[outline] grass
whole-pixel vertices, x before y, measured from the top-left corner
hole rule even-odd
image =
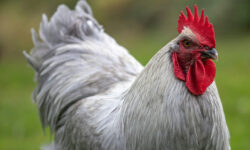
[[[39,149],[40,146],[45,143],[49,143],[51,138],[48,133],[46,136],[42,131],[36,107],[31,100],[31,93],[35,86],[33,79],[33,72],[23,59],[18,61],[6,60],[0,62],[0,100],[0,149],[9,150],[30,150]],[[217,68],[216,82],[218,87],[224,108],[231,136],[231,148],[237,150],[244,150],[249,148],[250,134],[250,118],[249,120],[250,112],[250,53],[249,49],[250,45],[250,36],[239,36],[232,38],[217,38],[217,48],[219,52],[219,61],[216,62]],[[132,49],[131,53],[141,62],[144,64],[151,58],[154,53],[164,45],[165,41],[161,41],[164,37],[147,36],[136,40],[133,39],[122,44],[128,45],[129,49]]]

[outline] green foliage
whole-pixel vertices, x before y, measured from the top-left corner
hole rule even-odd
[[[28,67],[24,61],[20,62],[13,62],[7,61],[0,63],[0,68],[1,72],[0,77],[0,119],[0,149],[5,150],[31,150],[38,149],[42,143],[48,142],[48,137],[44,136],[41,127],[37,111],[31,100],[31,93],[35,85],[32,81],[34,72]]]

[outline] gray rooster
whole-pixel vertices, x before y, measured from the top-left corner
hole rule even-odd
[[[187,17],[181,12],[178,23],[178,29],[179,35],[155,54],[148,64],[144,67],[110,36],[104,32],[102,28],[94,18],[91,10],[85,0],[80,0],[73,11],[61,4],[49,22],[44,14],[40,27],[40,37],[32,30],[34,47],[30,54],[23,53],[36,73],[37,86],[33,93],[33,98],[38,108],[43,128],[50,127],[52,133],[55,134],[53,143],[43,149],[54,150],[152,150],[230,150],[229,133],[219,95],[214,80],[216,69],[212,59],[217,59],[218,55],[216,49],[213,26],[204,15],[204,9],[199,17],[197,7],[194,8],[194,14],[187,8]]]

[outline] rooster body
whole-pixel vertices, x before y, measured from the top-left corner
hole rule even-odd
[[[66,6],[61,5],[50,21],[44,15],[40,31],[41,42],[33,30],[33,39],[35,46],[30,55],[24,53],[30,65],[35,69],[38,85],[33,94],[33,98],[38,107],[43,128],[49,126],[55,137],[54,143],[43,149],[62,150],[81,150],[85,149],[102,150],[131,150],[138,149],[142,150],[153,149],[178,150],[229,150],[229,134],[220,98],[214,80],[203,93],[197,96],[189,90],[184,82],[176,77],[172,56],[180,47],[179,41],[186,37],[195,37],[191,29],[185,27],[179,36],[162,48],[148,63],[145,68],[130,55],[127,50],[119,45],[108,35],[102,29],[92,15],[91,9],[84,0],[80,0],[73,11],[69,10]]]

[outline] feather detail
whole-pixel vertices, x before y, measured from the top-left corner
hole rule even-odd
[[[75,10],[69,10],[69,8],[64,5],[59,6],[56,12],[49,22],[46,15],[43,15],[40,30],[40,34],[41,42],[34,29],[32,32],[33,42],[35,46],[29,55],[25,51],[24,54],[29,63],[36,72],[36,77],[38,84],[33,94],[33,98],[38,107],[42,124],[45,129],[48,125],[53,133],[58,127],[58,122],[62,123],[62,117],[66,111],[77,102],[82,99],[98,94],[107,90],[115,83],[128,80],[138,74],[143,68],[127,51],[127,50],[119,45],[109,36],[104,32],[102,28],[93,17],[91,9],[84,0],[80,0],[76,6]]]

